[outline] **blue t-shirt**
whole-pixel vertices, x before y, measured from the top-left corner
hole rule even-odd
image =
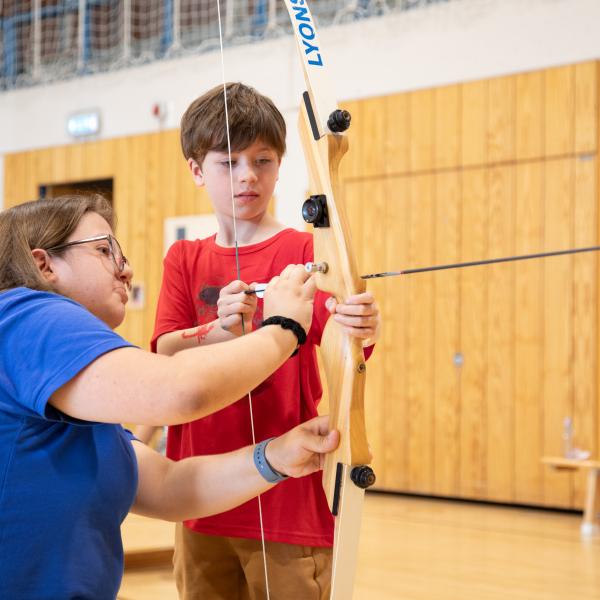
[[[134,500],[137,488],[137,465],[130,435],[120,425],[100,424],[71,419],[47,403],[54,392],[102,354],[129,344],[79,304],[59,295],[20,288],[0,293],[0,598],[25,600],[111,599],[116,597],[122,576],[123,556],[120,527]]]

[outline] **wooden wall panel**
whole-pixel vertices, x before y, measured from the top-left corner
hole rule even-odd
[[[146,193],[148,198],[156,198],[157,201],[145,203],[146,231],[147,240],[156,250],[152,253],[146,253],[145,260],[146,273],[145,277],[146,287],[145,292],[148,306],[157,307],[163,271],[162,254],[164,247],[164,219],[180,209],[175,200],[180,195],[179,191],[182,183],[185,178],[185,172],[180,173],[175,168],[185,165],[184,160],[176,161],[174,170],[169,171],[171,164],[169,157],[176,154],[171,150],[177,147],[177,136],[173,137],[173,132],[166,132],[162,134],[155,134],[149,137],[148,144],[149,159],[147,165]],[[151,339],[154,326],[154,319],[151,315],[147,322],[147,340]],[[162,142],[166,135],[168,143]],[[175,189],[175,198],[171,197]],[[161,251],[159,256],[159,246]]]
[[[486,416],[487,446],[487,499],[499,501],[511,501],[513,496],[514,431],[513,426],[514,396],[514,367],[513,358],[514,348],[513,327],[514,319],[513,290],[515,264],[497,264],[486,267],[488,292],[487,303],[487,367],[486,396],[487,412]],[[489,229],[488,253],[490,257],[510,256],[513,252],[514,223],[513,194],[514,167],[492,167],[488,175]]]
[[[543,156],[544,148],[544,73],[540,71],[516,75],[515,85],[515,155],[517,160],[538,159]]]
[[[462,85],[461,104],[461,162],[463,166],[481,166],[487,162],[487,152],[486,135],[488,119],[488,81],[480,81]]]
[[[460,458],[459,449],[460,397],[460,367],[455,364],[455,355],[459,346],[459,272],[450,270],[440,272],[433,278],[434,294],[433,318],[431,325],[434,337],[433,362],[434,374],[433,405],[434,487],[436,493],[453,496],[458,495]],[[434,264],[452,263],[460,260],[460,206],[461,187],[460,174],[455,171],[440,172],[434,179],[435,189],[435,245]]]
[[[550,259],[544,263],[544,335],[543,339],[544,359],[543,385],[544,455],[560,456],[563,452],[562,435],[564,418],[572,416],[572,394],[573,390],[572,367],[573,328],[572,313],[573,257],[563,256]],[[546,161],[544,177],[546,186],[544,214],[545,245],[547,249],[572,247],[573,233],[573,159],[557,159]],[[544,502],[556,506],[569,506],[571,499],[571,477],[545,468],[544,473]]]
[[[362,165],[364,160],[365,144],[368,146],[369,142],[361,137],[365,129],[354,125],[360,121],[359,113],[361,109],[362,102],[358,101],[345,101],[340,103],[340,108],[349,111],[352,119],[351,126],[347,132],[349,146],[349,150],[344,156],[339,167],[339,172],[340,180],[349,180],[356,176],[361,177],[362,171]]]
[[[388,154],[385,150],[386,131],[389,126],[388,117],[384,109],[384,100],[380,99],[376,102],[368,102],[360,103],[359,107],[353,111],[352,129],[358,132],[359,141],[354,145],[360,157],[360,172],[362,177],[376,177],[385,171],[385,164]]]
[[[410,171],[417,172],[431,170],[434,165],[434,155],[433,151],[434,145],[434,94],[433,90],[420,90],[409,94],[410,118],[410,132],[409,136],[410,150]]]
[[[461,105],[461,87],[456,85],[435,89],[434,124],[435,128],[434,135],[434,154],[433,161],[435,169],[445,169],[458,167],[460,163],[460,151]]]
[[[433,377],[434,373],[433,366],[434,333],[432,325],[433,307],[433,279],[431,274],[426,273],[417,277],[407,278],[405,290],[409,304],[405,325],[407,332],[405,351],[407,355],[406,363],[407,373],[406,401],[408,406],[408,427],[406,433],[408,440],[408,473],[410,490],[428,494],[433,492],[433,400],[434,394]],[[406,215],[408,244],[408,259],[410,265],[431,265],[434,258],[433,220],[434,216],[434,178],[430,175],[418,175],[410,180],[410,205]]]
[[[381,310],[383,325],[385,396],[383,405],[385,414],[384,426],[380,433],[384,441],[384,473],[380,476],[384,487],[391,490],[410,489],[408,462],[408,435],[410,414],[406,391],[408,383],[408,356],[406,351],[409,333],[406,324],[409,318],[408,282],[404,277],[384,278],[384,291],[377,298]],[[411,204],[410,183],[407,177],[395,177],[384,181],[387,185],[382,191],[386,194],[385,227],[386,252],[382,258],[385,262],[377,265],[376,270],[393,266],[402,267],[409,264],[409,219]],[[372,359],[374,363],[382,360],[382,354],[378,347]]]
[[[543,338],[543,298],[541,293],[543,281],[543,261],[523,261],[515,264],[515,310],[514,319],[515,345],[514,368],[514,500],[520,503],[540,504],[543,498],[542,487],[543,467],[540,460],[543,450],[542,408],[543,404],[540,392],[543,386],[542,370],[543,364],[543,347],[540,342]],[[516,166],[515,185],[515,251],[518,255],[535,253],[544,247],[543,240],[544,230],[543,225],[544,167],[542,162],[525,162]]]
[[[505,162],[514,159],[515,155],[515,77],[511,76],[490,80],[488,90],[488,116],[486,141],[487,147],[487,160],[491,163]]]
[[[396,175],[410,172],[410,142],[411,104],[409,94],[383,97],[387,125],[384,137],[384,149],[385,161],[383,173],[387,175]]]
[[[545,70],[545,80],[544,95],[545,99],[544,112],[545,122],[544,126],[545,146],[545,156],[549,157],[569,155],[574,150],[574,123],[575,119],[574,108],[575,101],[574,92],[574,68],[569,66]]]
[[[596,144],[598,123],[597,75],[598,67],[597,62],[589,62],[574,65],[575,105],[575,131],[574,136],[575,152],[580,153],[594,152],[597,148]]]
[[[487,272],[482,268],[460,270],[460,353],[464,361],[461,371],[460,408],[460,438],[459,443],[460,465],[460,496],[468,498],[485,498],[486,488],[487,443],[486,433],[487,403],[486,366],[488,359],[487,326],[488,318],[486,307],[488,302]],[[470,169],[463,173],[462,196],[461,261],[469,261],[488,256],[489,234],[488,189],[488,172],[483,169]]]
[[[575,447],[590,450],[594,456],[598,456],[598,447],[596,425],[598,410],[598,379],[596,368],[598,357],[598,322],[597,317],[598,295],[598,284],[596,276],[598,268],[598,257],[596,253],[573,256],[573,404],[572,413],[574,432],[573,443]],[[598,160],[587,157],[574,159],[575,179],[573,202],[574,210],[574,247],[587,247],[597,245],[598,203],[596,177]],[[576,506],[583,506],[586,483],[582,474],[574,478],[572,504]]]
[[[8,208],[16,204],[26,197],[24,188],[27,178],[25,170],[26,163],[23,159],[23,154],[11,154],[4,156],[4,169],[5,173],[4,182],[4,206]]]

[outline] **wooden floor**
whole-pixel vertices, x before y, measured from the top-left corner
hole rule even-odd
[[[358,569],[354,600],[600,600],[600,538],[582,540],[579,533],[580,515],[378,494],[368,494],[364,513]],[[170,569],[127,569],[119,596],[120,600],[176,600],[177,596]],[[128,519],[124,531],[126,549],[143,548],[149,541],[158,546],[168,544],[172,536],[172,526],[135,517]]]

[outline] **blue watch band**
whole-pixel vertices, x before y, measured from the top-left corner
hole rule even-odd
[[[257,444],[256,445],[253,453],[254,463],[258,471],[265,480],[270,483],[277,483],[288,478],[286,475],[284,475],[273,469],[266,458],[265,450],[268,443],[275,438],[269,438]]]

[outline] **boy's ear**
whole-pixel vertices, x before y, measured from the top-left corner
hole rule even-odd
[[[195,159],[189,158],[187,162],[191,173],[194,180],[195,184],[199,187],[204,185],[204,179],[202,171],[200,166]]]
[[[47,251],[38,248],[30,251],[42,277],[47,281],[51,283],[55,282],[57,278],[56,273],[53,271],[50,257]]]

